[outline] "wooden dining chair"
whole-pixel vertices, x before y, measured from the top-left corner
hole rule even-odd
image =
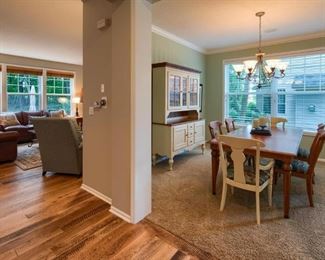
[[[226,118],[225,121],[226,129],[229,134],[230,132],[236,130],[234,119],[230,118]]]
[[[291,175],[293,176],[305,179],[306,181],[307,192],[309,201],[311,207],[313,207],[313,184],[312,186],[313,180],[315,167],[319,156],[322,150],[325,139],[325,130],[320,130],[315,137],[314,141],[311,147],[310,153],[307,161],[298,160],[294,160],[291,165],[291,170],[292,168]]]
[[[299,147],[296,159],[298,160],[307,161],[311,150],[313,145],[315,145],[315,140],[316,140],[314,137],[314,141],[313,141],[311,146],[310,149],[306,149],[301,146],[299,146]],[[316,135],[320,132],[320,131],[325,129],[325,124],[321,123],[319,125],[318,123]]]
[[[282,123],[282,128],[285,129],[285,123],[289,121],[286,118],[282,117],[271,117],[270,122],[271,120],[270,124],[271,122],[271,127],[278,127],[276,126],[280,123]]]
[[[227,192],[227,185],[234,187],[250,191],[255,192],[256,196],[256,210],[257,224],[260,225],[260,193],[268,186],[268,195],[269,205],[272,206],[272,194],[273,172],[274,161],[272,159],[268,165],[262,166],[258,163],[260,160],[260,148],[266,146],[262,141],[255,139],[249,139],[233,137],[231,136],[222,135],[217,137],[218,139],[220,154],[220,160],[223,177],[223,185],[221,202],[220,207],[220,211],[224,210]],[[251,148],[256,146],[256,154],[255,167],[248,167],[245,161],[244,149]],[[233,161],[233,167],[228,167],[228,161],[223,146],[224,144],[231,148],[231,158]]]
[[[216,134],[217,132],[220,136],[221,135],[223,134],[222,127],[222,122],[218,121],[211,121],[208,126],[209,126],[210,136],[211,134],[211,139],[212,139],[216,138]]]

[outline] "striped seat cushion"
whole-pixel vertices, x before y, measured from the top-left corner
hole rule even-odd
[[[246,184],[255,185],[256,185],[256,177],[254,169],[251,167],[245,167],[245,178]],[[270,173],[267,171],[262,171],[261,169],[260,174],[259,185],[261,185],[267,181],[270,177]],[[233,167],[229,167],[227,171],[227,178],[234,180],[234,169]]]

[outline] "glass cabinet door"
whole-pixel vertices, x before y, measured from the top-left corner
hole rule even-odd
[[[195,77],[191,78],[190,78],[189,95],[189,100],[190,102],[189,106],[194,107],[198,107],[199,105],[199,82],[198,78],[193,78]]]
[[[188,98],[188,90],[187,92],[188,84],[188,77],[182,77],[182,93],[181,91],[182,97],[182,107],[186,107],[188,106],[187,102]]]
[[[169,99],[169,108],[171,109],[180,108],[181,106],[181,77],[176,75],[170,74],[169,73],[168,79],[169,79],[168,83]]]

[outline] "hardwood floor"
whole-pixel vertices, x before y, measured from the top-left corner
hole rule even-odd
[[[131,259],[212,259],[212,256],[146,220],[134,225],[127,223],[109,212],[109,205],[80,188],[82,180],[73,176],[63,175],[49,175],[42,177],[40,168],[24,171],[12,164],[2,164],[0,168],[0,259]]]

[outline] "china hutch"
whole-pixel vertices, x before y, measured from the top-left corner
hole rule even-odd
[[[205,120],[200,119],[200,71],[165,62],[152,65],[152,120],[153,124],[152,129],[152,143],[153,165],[156,161],[157,155],[168,157],[170,170],[173,169],[174,156],[183,152],[191,150],[201,145],[203,154],[205,147]]]

